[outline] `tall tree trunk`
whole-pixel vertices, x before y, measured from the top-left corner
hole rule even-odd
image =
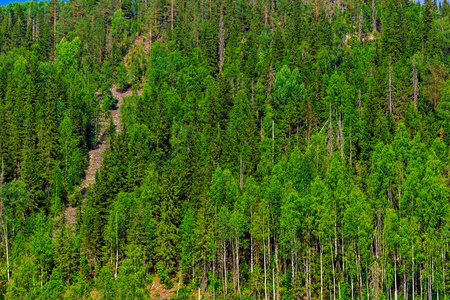
[[[349,162],[351,166],[352,164],[352,142],[351,137],[352,139],[351,131],[351,127],[350,127],[349,146],[350,149],[349,150],[350,153],[349,154],[350,158],[349,156]]]
[[[358,27],[358,38],[361,44],[362,42],[362,38],[363,22],[363,10],[361,6],[359,17],[358,20],[359,18]]]
[[[171,32],[173,32],[174,28],[174,0],[171,0],[171,14],[170,12],[171,16],[170,14],[171,22]]]
[[[223,61],[225,49],[225,33],[224,20],[224,16],[223,9],[224,5],[222,4],[220,8],[219,27],[219,35],[218,56],[218,63],[220,72],[222,72],[223,68]]]
[[[332,115],[331,104],[330,102],[329,109],[329,120],[328,137],[328,152],[329,156],[332,156],[333,152],[333,134],[332,119]]]
[[[397,274],[396,265],[397,257],[395,253],[394,260],[394,279],[395,289],[394,294],[395,300],[397,300]]]
[[[264,9],[264,25],[268,25],[268,5],[267,0],[265,0]]]
[[[273,267],[272,270],[272,274],[273,290],[273,298],[274,300],[276,299],[275,284],[275,272]]]
[[[358,297],[361,298],[362,298],[363,283],[362,278],[362,270],[361,259],[360,250],[358,246],[357,252],[358,258],[357,256],[359,271],[359,282]]]
[[[273,139],[272,146],[272,152],[273,150],[272,157],[272,163],[274,163],[274,157],[275,153],[274,148],[275,141],[274,136],[274,120],[272,120],[272,141]]]
[[[56,49],[56,28],[57,12],[57,6],[58,2],[56,1],[55,0],[53,7],[53,25],[54,41],[54,52]]]
[[[342,118],[342,114],[339,114],[338,119],[338,120],[339,142],[341,153],[341,158],[344,158],[344,140],[343,133]]]
[[[10,280],[9,254],[8,238],[7,225],[4,220],[3,213],[3,203],[1,203],[1,219],[2,225],[5,241],[6,258],[7,266],[7,282],[11,281]]]
[[[114,276],[115,280],[117,278],[118,262],[118,232],[117,215],[117,211],[116,213],[116,256],[115,269]]]
[[[428,279],[428,299],[431,300],[432,300],[432,287],[431,280],[431,276],[429,276]]]
[[[308,299],[311,300],[312,287],[311,272],[312,274],[311,267],[311,245],[309,241],[308,254]]]
[[[240,155],[240,188],[243,189],[244,185],[244,169],[242,157],[242,152]]]
[[[294,265],[294,249],[291,249],[291,262],[292,272],[291,283],[293,287],[294,285],[295,276]],[[308,265],[306,261],[305,266],[305,271],[306,285],[306,289],[308,289],[307,275],[308,271],[307,267]]]
[[[429,291],[429,299],[432,300],[432,286],[433,282],[432,281],[434,278],[434,260],[432,257],[431,266],[431,270],[432,274],[429,279],[429,286],[430,284]]]
[[[334,261],[333,252],[333,248],[331,239],[331,235],[330,237],[330,241],[331,257],[332,268],[333,276],[333,287],[334,295],[333,299],[336,300],[336,287],[335,270]]]
[[[223,244],[223,261],[224,279],[224,287],[225,291],[224,292],[226,296],[228,290],[227,281],[227,275],[226,258],[226,243],[224,239]]]
[[[236,247],[235,245],[236,251],[236,266],[237,272],[236,270],[237,276],[237,281],[238,291],[240,298],[242,298],[240,284],[240,279],[239,262],[239,241],[237,237],[236,238]]]
[[[419,92],[418,77],[418,73],[416,65],[415,57],[413,57],[412,74],[412,80],[413,96],[413,100],[414,106],[417,110],[417,105]]]
[[[421,300],[423,299],[423,287],[422,272],[422,268],[421,265],[419,269],[420,283],[420,288]]]
[[[264,269],[264,290],[265,300],[268,300],[267,287],[267,278],[266,261],[266,247],[264,239],[263,240],[263,247]]]
[[[235,251],[236,247],[235,243],[235,239],[232,239],[231,244],[231,250],[232,264],[232,268],[233,286],[233,293],[235,296],[236,292],[236,285],[237,287],[236,281],[237,283],[236,276],[236,264]]]
[[[0,180],[0,188],[3,184],[4,180],[4,157],[2,153],[1,163],[2,163],[1,169]]]
[[[372,0],[372,10],[371,8],[372,12],[371,11],[372,22],[373,30],[376,30],[376,11],[375,0]]]
[[[177,287],[176,297],[178,300],[178,295],[180,286],[181,280],[182,271],[180,269],[179,274],[179,279]]]
[[[251,261],[251,273],[253,273],[254,268],[253,263],[254,265],[254,257],[253,259],[254,252],[253,237],[252,230],[250,230],[251,243],[250,247]],[[252,210],[250,211],[251,219],[252,221],[253,219],[253,217]]]
[[[392,77],[392,72],[391,59],[391,55],[389,58],[389,66],[388,91],[388,102],[390,114],[393,115],[393,96]]]
[[[213,284],[214,282],[213,287],[213,299],[215,300],[216,290],[215,285],[216,287],[215,282],[215,277],[216,261],[216,255],[214,252],[213,259]]]
[[[412,268],[411,272],[412,280],[412,300],[415,300],[415,296],[414,294],[415,292],[414,287],[415,289],[414,280],[414,245],[412,245]]]
[[[446,299],[446,292],[445,275],[445,263],[444,265],[445,259],[444,247],[443,245],[441,250],[442,252],[442,269],[443,281],[443,285],[444,299]]]
[[[404,289],[403,296],[405,300],[408,300],[407,289],[407,284],[406,271],[403,275],[403,285]]]
[[[320,245],[320,282],[321,286],[320,291],[320,296],[321,300],[323,300],[323,258],[322,260],[323,252],[323,247],[324,246]],[[320,244],[320,240],[319,238],[319,242]]]
[[[210,9],[209,13],[210,11],[210,18],[212,18],[212,0],[210,0],[209,11]]]
[[[273,300],[276,300],[278,298],[279,288],[279,270],[278,253],[278,244],[276,241],[275,248],[275,256],[276,274],[276,293],[277,297]]]
[[[352,300],[354,299],[354,291],[353,280],[353,276],[351,276],[351,294]]]

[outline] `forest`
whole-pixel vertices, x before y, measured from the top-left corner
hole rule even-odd
[[[450,299],[450,4],[445,1],[375,0],[49,0],[0,5],[0,299],[321,299],[362,299],[413,300]]]

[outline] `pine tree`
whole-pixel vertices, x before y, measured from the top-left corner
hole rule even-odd
[[[439,53],[440,46],[439,46],[436,32],[433,24],[432,7],[431,0],[427,0],[425,3],[423,15],[422,39],[422,50],[424,57],[431,58]]]
[[[160,203],[161,207],[158,211],[158,215],[155,238],[155,254],[156,268],[160,275],[166,274],[169,275],[176,271],[175,268],[178,255],[178,244],[179,238],[178,233],[178,229],[176,225],[178,214],[178,210],[177,206],[178,196],[177,185],[168,173],[168,177],[162,179],[160,194]]]
[[[53,170],[56,165],[58,157],[57,113],[56,109],[59,98],[59,92],[58,81],[60,80],[54,73],[47,84],[46,96],[42,104],[42,113],[40,123],[38,129],[38,149],[41,165],[40,167],[42,172],[40,176],[44,179],[43,186],[44,191],[48,194],[50,191],[50,180]]]

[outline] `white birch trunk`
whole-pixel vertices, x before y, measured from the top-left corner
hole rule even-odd
[[[264,288],[265,300],[269,299],[268,298],[267,291],[267,279],[266,262],[266,248],[264,240],[263,242],[263,248],[264,256],[263,254],[264,260]]]
[[[10,275],[9,258],[9,252],[8,241],[8,237],[7,228],[3,219],[3,215],[2,218],[3,228],[5,240],[6,259],[7,263],[7,280],[9,283],[10,279]]]
[[[396,266],[396,262],[397,258],[395,254],[394,263],[394,275],[395,289],[394,294],[395,300],[397,300],[397,277]]]
[[[414,245],[412,245],[412,268],[411,272],[412,280],[412,300],[416,299],[415,298],[414,292],[415,294],[414,287],[415,289],[414,282]]]
[[[324,247],[320,246],[320,269],[321,275],[320,273],[321,278],[320,279],[321,285],[320,294],[321,300],[323,300],[323,258],[322,260],[323,252],[323,248]]]
[[[228,290],[227,281],[227,276],[226,259],[226,248],[225,241],[223,241],[223,258],[224,274],[224,281],[225,293],[226,295]]]

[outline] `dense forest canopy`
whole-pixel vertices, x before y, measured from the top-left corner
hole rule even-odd
[[[0,7],[0,293],[4,299],[336,299],[449,299],[450,289],[450,147],[450,4],[426,1],[423,5],[406,0],[357,0],[337,1],[305,0],[223,0],[52,0],[36,2],[14,3]],[[95,172],[95,183],[81,189],[90,160],[89,152],[102,143],[105,136],[102,166]],[[120,128],[113,119],[117,101],[114,90],[133,92],[120,103]],[[66,217],[76,207],[76,221]]]

